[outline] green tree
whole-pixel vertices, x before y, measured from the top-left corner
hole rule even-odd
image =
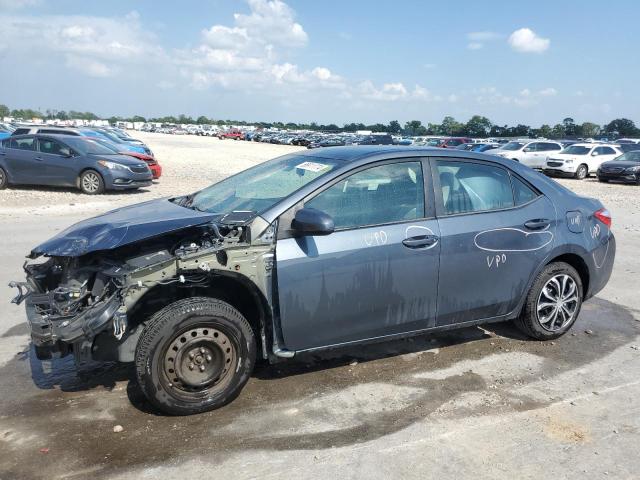
[[[461,123],[457,121],[451,116],[445,116],[441,124],[441,134],[450,136],[460,134],[464,127]]]
[[[604,131],[608,134],[623,136],[632,136],[637,135],[640,133],[638,129],[632,120],[624,118],[620,118],[612,121],[604,127]]]
[[[392,120],[389,124],[386,130],[391,134],[400,134],[402,129],[400,123],[396,120]]]
[[[589,138],[594,137],[598,134],[600,130],[600,126],[594,123],[588,122],[584,122],[581,126],[581,135],[586,138]]]
[[[556,124],[553,128],[551,133],[551,137],[556,138],[561,138],[566,136],[566,130],[564,124]]]
[[[546,138],[550,138],[552,135],[552,130],[551,126],[547,124],[543,124],[538,131],[538,135],[541,137]]]
[[[492,127],[492,123],[487,117],[475,115],[467,122],[465,130],[467,135],[474,137],[478,137],[482,138],[487,136],[490,131]]]
[[[564,131],[566,136],[574,136],[578,134],[577,129],[577,127],[573,118],[569,117],[563,119],[562,124],[564,127]]]
[[[6,117],[10,116],[10,108],[3,104],[0,104],[0,119],[4,117]]]
[[[426,135],[427,129],[422,125],[421,121],[417,120],[413,120],[405,123],[405,127],[404,128],[403,133],[410,136]]]

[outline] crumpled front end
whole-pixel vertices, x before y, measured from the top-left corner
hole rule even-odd
[[[53,354],[67,355],[74,346],[94,337],[103,330],[111,328],[116,336],[125,328],[126,315],[119,315],[119,311],[123,308],[124,300],[120,286],[125,279],[124,272],[121,267],[107,263],[85,264],[80,258],[58,257],[51,257],[43,263],[25,263],[27,282],[12,282],[11,286],[18,288],[19,292],[12,302],[19,304],[24,302],[32,339],[38,358],[43,359],[51,358]]]

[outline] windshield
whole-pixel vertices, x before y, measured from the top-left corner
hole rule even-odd
[[[560,152],[561,154],[578,155],[587,155],[590,151],[592,147],[581,146],[571,145]]]
[[[502,150],[514,151],[519,150],[524,147],[524,143],[518,142],[510,142],[501,147]]]
[[[177,203],[183,206],[211,213],[227,214],[235,211],[252,212],[258,214],[266,210],[312,181],[334,170],[342,162],[338,160],[294,155],[275,159],[251,168],[204,189],[190,196],[177,199]]]
[[[621,161],[636,162],[640,163],[640,151],[633,151],[625,153],[624,154],[614,159],[617,161]]]
[[[98,142],[88,138],[68,136],[70,137],[65,137],[65,142],[74,149],[84,154],[99,155],[113,155],[118,152]]]

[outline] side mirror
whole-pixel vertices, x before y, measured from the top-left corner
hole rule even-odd
[[[293,230],[300,236],[321,235],[328,235],[334,232],[335,227],[334,222],[331,216],[319,210],[311,208],[304,208],[297,211],[291,225]]]
[[[599,154],[599,152],[595,151],[590,155],[593,156],[598,156]]]
[[[532,151],[533,150],[529,147],[527,147],[523,149],[523,152],[527,153]]]

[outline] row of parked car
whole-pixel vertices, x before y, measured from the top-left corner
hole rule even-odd
[[[98,194],[108,190],[129,190],[148,186],[162,175],[162,169],[152,151],[142,142],[132,137],[125,131],[111,127],[91,127],[71,128],[46,125],[26,125],[12,128],[0,143],[0,190],[12,184],[76,187],[86,194]]]

